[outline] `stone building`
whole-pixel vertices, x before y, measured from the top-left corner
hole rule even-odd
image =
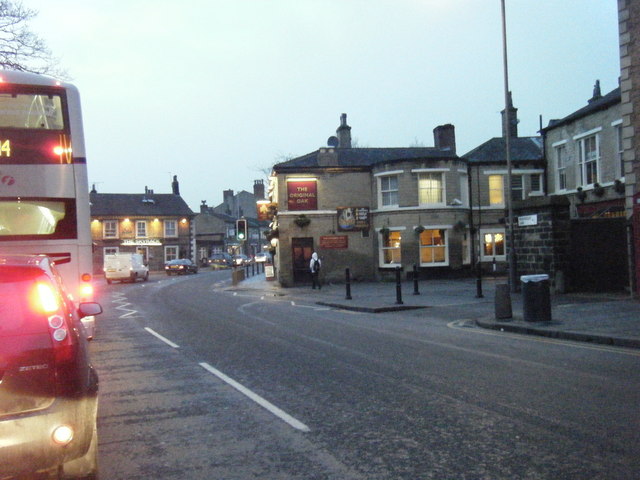
[[[636,137],[640,130],[640,3],[634,0],[618,0],[619,14],[619,34],[621,75],[620,79],[621,99],[622,133],[625,186],[625,203],[630,249],[636,253],[630,257],[630,280],[635,282],[635,294],[640,296],[640,142]]]
[[[518,123],[517,112],[509,95],[509,121],[507,126],[507,114],[502,110],[502,136],[493,138],[465,154],[464,158],[468,161],[472,212],[471,222],[477,235],[473,237],[474,258],[479,258],[484,270],[499,273],[506,271],[508,266],[507,250],[507,196],[510,195],[513,203],[545,195],[544,186],[545,162],[541,137],[518,137]],[[509,134],[510,153],[512,169],[510,189],[508,183],[508,172],[506,154],[506,138]]]
[[[180,195],[178,177],[174,176],[171,194],[157,194],[152,190],[145,187],[145,192],[141,194],[98,193],[94,186],[90,193],[91,215],[91,232],[94,249],[94,273],[102,273],[104,255],[116,253],[141,253],[151,270],[163,270],[165,262],[178,258],[189,258],[195,261],[193,222],[194,214]]]
[[[421,275],[448,274],[461,270],[469,264],[469,211],[466,161],[456,155],[455,132],[453,125],[438,126],[434,131],[434,147],[406,148],[352,148],[349,127],[344,113],[335,136],[329,139],[328,146],[308,154],[274,166],[270,188],[271,201],[277,203],[278,211],[274,225],[276,270],[284,287],[308,281],[309,260],[313,251],[317,251],[323,261],[322,275],[325,281],[343,281],[347,267],[353,278],[366,280],[394,278],[396,268],[402,268],[405,276],[416,266]]]

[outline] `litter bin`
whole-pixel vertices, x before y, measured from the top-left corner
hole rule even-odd
[[[529,275],[521,276],[522,286],[523,308],[523,313],[524,321],[531,322],[551,322],[551,305],[550,298],[549,275],[543,274],[537,275]]]

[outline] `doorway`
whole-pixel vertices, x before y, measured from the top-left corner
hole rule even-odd
[[[309,284],[311,279],[309,271],[309,266],[313,250],[313,237],[305,237],[303,238],[292,238],[292,255],[293,277],[294,283],[299,284]]]

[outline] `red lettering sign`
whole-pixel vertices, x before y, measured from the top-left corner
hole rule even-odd
[[[303,180],[299,181],[293,181],[287,182],[288,210],[317,210],[317,182],[314,180],[306,181]]]

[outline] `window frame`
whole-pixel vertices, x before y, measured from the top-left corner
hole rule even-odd
[[[165,245],[164,248],[163,252],[164,256],[164,263],[165,263],[172,260],[179,259],[179,246],[177,245]],[[173,250],[175,250],[175,254],[173,253],[168,253]]]
[[[102,239],[119,239],[119,220],[107,219],[102,221]],[[107,225],[109,224],[114,226],[113,231],[116,232],[112,235],[107,235]]]
[[[398,246],[385,246],[385,237],[378,228],[379,249],[378,247],[379,261],[379,268],[388,268],[392,269],[402,266],[402,232],[406,229],[402,228],[389,228],[389,234],[399,234],[398,242]],[[385,252],[389,252],[397,250],[398,255],[397,262],[393,262],[385,263]],[[393,259],[393,252],[392,257]]]
[[[603,129],[600,127],[573,137],[578,145],[578,161],[576,165],[578,171],[577,179],[580,183],[576,186],[589,187],[600,182],[601,154],[601,145],[599,132]],[[587,151],[587,142],[590,142],[592,139],[594,143],[594,150],[595,154],[593,158],[588,158],[592,150]]]
[[[501,174],[489,174],[487,177],[489,198],[488,198],[490,206],[505,206],[505,175]],[[492,186],[492,179],[497,177],[501,178],[500,179],[500,189],[495,188],[495,185]],[[497,202],[493,201],[493,193],[495,193],[498,192],[501,198],[501,202]]]
[[[403,171],[395,171],[391,172],[387,172],[376,174],[378,191],[378,204],[380,209],[390,209],[399,207],[399,188],[400,182],[399,175]],[[396,184],[394,189],[390,188],[383,190],[383,180],[390,180],[394,177]],[[395,203],[384,204],[385,194],[395,194]]]
[[[418,187],[418,205],[422,207],[429,206],[444,206],[446,202],[446,181],[445,170],[439,169],[421,169],[419,170],[412,170],[412,173],[417,173]],[[431,187],[427,188],[421,186],[422,181],[431,182],[437,183],[436,188]],[[424,201],[426,197],[432,196],[434,191],[436,196],[440,198],[436,201]],[[439,178],[425,178],[429,176],[435,176]]]
[[[481,256],[480,254],[481,261],[493,261],[494,257],[498,261],[507,261],[506,229],[480,229],[480,240]],[[504,254],[495,255],[495,244],[496,246],[495,237],[497,234],[501,234],[503,237],[503,246]],[[485,238],[486,235],[492,235],[492,249],[494,253],[490,255],[485,254],[486,249],[485,248],[486,243]]]
[[[163,232],[164,238],[177,238],[179,235],[178,224],[178,220],[174,219],[167,219],[163,221]],[[173,223],[174,227],[174,234],[169,233],[169,228],[168,228],[171,223]]]
[[[554,156],[555,166],[554,170],[555,182],[555,190],[558,192],[563,192],[567,190],[567,171],[569,160],[567,145],[567,140],[551,145],[554,149]]]
[[[449,266],[449,246],[448,241],[449,233],[449,229],[445,227],[430,226],[421,232],[418,239],[419,253],[419,261],[421,267],[432,267]],[[442,232],[441,238],[443,239],[444,243],[439,245],[433,244],[434,245],[423,244],[423,236],[428,232],[433,232],[438,231]],[[423,262],[423,251],[434,251],[437,249],[444,249],[444,260],[440,261]],[[432,254],[430,258],[435,258]]]
[[[136,220],[135,229],[135,238],[148,238],[147,220]],[[144,230],[143,235],[139,235],[143,229]]]

